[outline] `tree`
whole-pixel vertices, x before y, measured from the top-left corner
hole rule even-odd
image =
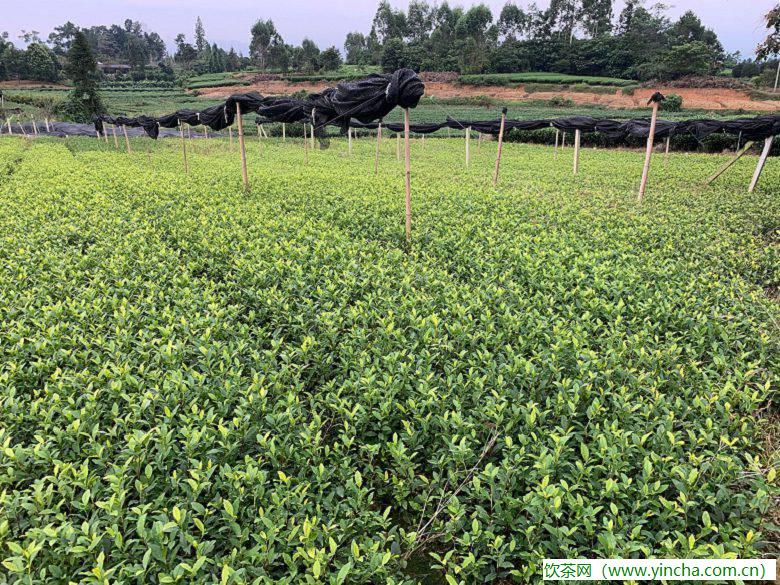
[[[26,52],[26,66],[27,74],[32,80],[53,82],[57,80],[57,65],[55,56],[46,46],[41,43],[36,42],[29,45]]]
[[[405,46],[403,41],[397,37],[389,40],[384,44],[384,48],[382,52],[381,63],[382,70],[386,72],[392,72],[398,69],[405,67],[406,63],[405,58]]]
[[[513,41],[522,37],[527,29],[528,25],[528,16],[523,10],[513,3],[507,3],[502,9],[497,24],[499,33],[504,37],[505,41]]]
[[[390,39],[403,39],[406,35],[406,16],[402,11],[394,10],[387,0],[382,0],[379,4],[372,25],[372,32],[375,33],[380,44],[383,45]]]
[[[706,75],[715,71],[718,64],[718,54],[712,47],[701,41],[694,41],[671,47],[663,56],[659,73],[663,78],[673,79],[688,75]]]
[[[600,35],[608,34],[612,28],[613,6],[612,0],[582,0],[581,20],[583,28],[590,38],[595,38]]]
[[[236,52],[232,46],[227,54],[226,71],[231,72],[238,71],[241,67],[241,63],[239,55]]]
[[[132,69],[142,72],[144,71],[149,60],[149,54],[148,47],[142,38],[133,36],[128,39],[126,49],[126,54],[128,62]]]
[[[361,32],[352,32],[347,34],[344,46],[346,57],[346,63],[353,65],[364,65],[370,62],[370,52],[368,44],[368,39]]]
[[[73,82],[74,88],[70,94],[64,109],[71,118],[77,121],[88,122],[94,115],[101,114],[105,111],[98,89],[98,78],[97,63],[87,39],[82,31],[77,31],[73,38],[67,57],[66,73]]]
[[[412,0],[409,5],[406,18],[406,31],[408,39],[412,42],[421,42],[427,39],[432,28],[433,20],[433,8],[428,4],[426,0]]]
[[[308,38],[304,38],[301,44],[297,68],[301,69],[308,72],[316,71],[319,67],[319,62],[320,50],[314,42]]]
[[[320,55],[319,62],[321,69],[325,71],[331,71],[338,70],[342,64],[342,57],[337,47],[331,46],[323,51]]]
[[[174,60],[186,67],[190,67],[193,62],[197,59],[197,51],[191,44],[187,43],[184,35],[180,33],[175,39],[175,43],[177,47],[177,50],[174,56]]]
[[[73,38],[78,29],[72,22],[69,21],[64,24],[54,28],[53,32],[48,35],[48,43],[51,47],[54,53],[59,56],[64,56],[69,49]]]
[[[765,40],[757,47],[756,54],[759,60],[767,59],[771,55],[777,57],[780,53],[780,3],[765,16],[767,30],[771,31]],[[774,87],[774,91],[777,92],[780,81],[780,61],[779,59],[775,78]]]
[[[167,51],[165,43],[162,39],[159,34],[155,32],[144,33],[144,38],[149,56],[157,61],[161,61],[167,56]]]
[[[282,38],[276,30],[273,21],[269,20],[257,20],[251,29],[250,55],[255,58],[261,70],[266,70],[268,53],[272,45],[284,43]]]
[[[195,48],[199,54],[203,53],[209,45],[206,39],[205,30],[200,16],[198,16],[196,20],[195,29]]]
[[[492,14],[489,8],[483,4],[472,7],[459,18],[455,27],[455,35],[461,42],[458,46],[457,51],[460,58],[460,72],[477,73],[482,72],[489,60],[490,53],[489,48],[489,33],[492,22]]]

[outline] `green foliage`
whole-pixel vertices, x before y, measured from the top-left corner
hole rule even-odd
[[[506,143],[500,188],[490,186],[496,144],[485,141],[464,167],[462,139],[414,142],[414,242],[407,252],[403,240],[402,165],[396,162],[394,140],[384,141],[378,176],[372,173],[375,140],[355,140],[353,158],[344,158],[345,141],[306,156],[300,145],[270,141],[248,151],[253,191],[245,193],[227,141],[196,145],[184,176],[178,142],[136,140],[129,156],[93,139],[27,141],[5,138],[0,145],[0,315],[0,545],[8,583],[418,583],[420,571],[441,582],[538,582],[541,558],[614,557],[717,558],[762,556],[770,538],[762,519],[778,494],[776,473],[761,449],[762,415],[778,384],[777,310],[761,289],[780,283],[780,257],[763,235],[776,228],[780,202],[769,195],[780,169],[770,162],[757,194],[744,192],[753,165],[739,164],[713,188],[694,187],[726,158],[673,155],[663,173],[655,174],[647,202],[638,207],[634,196],[643,155],[628,151],[583,151],[580,177],[572,178],[569,158],[554,160],[550,149]]]
[[[321,53],[319,61],[321,69],[324,71],[336,71],[342,66],[342,59],[338,49],[334,46],[333,46],[326,49]]]
[[[665,96],[667,98],[660,104],[659,109],[663,111],[678,112],[682,110],[683,106],[683,99],[680,95],[672,93]]]
[[[32,79],[38,81],[46,81],[53,82],[57,80],[58,76],[58,66],[55,55],[44,45],[40,43],[31,43],[28,47],[26,53],[26,63],[27,75]]]
[[[584,83],[590,85],[626,86],[632,84],[631,80],[604,77],[571,75],[545,72],[528,72],[526,73],[492,74],[476,75],[463,75],[459,76],[459,82],[468,85],[501,85],[531,83],[564,84],[573,84]]]
[[[66,73],[72,81],[74,86],[67,101],[63,103],[59,109],[59,113],[69,119],[81,122],[89,122],[94,115],[103,113],[105,109],[98,91],[98,81],[97,64],[86,37],[81,31],[77,31],[71,44],[67,57]]]

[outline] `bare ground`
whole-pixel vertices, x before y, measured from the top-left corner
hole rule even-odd
[[[510,101],[543,100],[559,97],[566,98],[579,105],[600,105],[616,108],[632,108],[645,106],[650,96],[656,91],[664,93],[675,93],[683,97],[685,109],[726,110],[734,110],[741,109],[759,112],[771,112],[780,110],[780,99],[771,101],[754,100],[747,93],[732,89],[701,89],[660,87],[652,89],[637,89],[632,96],[624,95],[619,90],[612,94],[603,94],[572,92],[543,92],[527,93],[523,86],[515,87],[464,86],[455,84],[430,82],[426,84],[426,96],[443,98],[486,96]],[[240,91],[257,91],[265,95],[288,95],[297,91],[316,92],[329,86],[325,83],[290,83],[277,80],[259,82],[247,87],[242,87]],[[211,98],[222,98],[236,91],[236,87],[215,87],[201,90],[201,95]]]

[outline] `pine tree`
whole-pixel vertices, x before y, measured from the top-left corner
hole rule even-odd
[[[201,19],[198,15],[196,22],[195,29],[195,41],[196,49],[199,54],[202,54],[205,49],[209,46],[206,39],[205,30]]]
[[[80,29],[75,35],[67,55],[67,65],[65,69],[66,73],[73,82],[74,87],[64,107],[64,111],[68,116],[77,121],[88,122],[95,115],[103,113],[105,109],[98,91],[98,80],[97,63],[87,39]]]

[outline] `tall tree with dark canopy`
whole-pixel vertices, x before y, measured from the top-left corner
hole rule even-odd
[[[780,2],[765,16],[767,29],[769,29],[770,33],[765,40],[757,47],[756,54],[759,60],[767,59],[771,56],[777,57],[780,53]],[[780,81],[780,61],[778,61],[777,71],[775,76],[774,91],[777,92]]]
[[[205,30],[200,16],[198,16],[196,20],[195,29],[195,47],[198,53],[201,54],[209,47],[209,45],[206,39]]]
[[[93,116],[104,113],[105,109],[98,91],[98,78],[97,63],[86,37],[83,32],[79,30],[75,34],[67,55],[67,65],[65,71],[73,83],[74,87],[65,105],[65,112],[71,119],[81,122],[89,122]]]
[[[273,20],[259,20],[252,26],[251,31],[252,38],[250,45],[250,54],[256,59],[261,70],[265,70],[267,66],[268,54],[272,45],[277,44],[281,44],[283,41],[276,29]]]

